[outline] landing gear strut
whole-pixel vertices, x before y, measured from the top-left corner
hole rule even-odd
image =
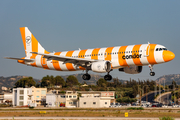
[[[149,65],[150,70],[151,72],[150,71],[150,76],[155,76],[155,72],[153,72],[153,65]]]

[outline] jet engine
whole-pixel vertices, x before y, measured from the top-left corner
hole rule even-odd
[[[91,65],[91,69],[93,72],[97,72],[102,73],[109,72],[111,69],[111,63],[108,61],[101,61],[99,62],[93,62]]]
[[[131,66],[129,67],[119,68],[119,72],[120,71],[130,74],[137,74],[142,72],[142,66]]]

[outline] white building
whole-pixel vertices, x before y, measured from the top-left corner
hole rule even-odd
[[[30,98],[30,97],[32,94],[32,89],[30,88],[13,88],[13,104],[12,102],[13,106],[21,106],[30,105],[32,102]]]
[[[77,97],[77,92],[69,91],[64,92],[66,93],[61,93],[61,91],[57,91],[55,90],[53,91],[49,91],[46,96],[46,103],[47,103],[49,107],[61,107],[61,106],[63,103],[65,107],[77,107],[77,100],[78,102]]]
[[[1,93],[0,96],[0,103],[7,103],[11,104],[12,102],[13,94],[11,93]]]
[[[46,98],[47,88],[36,88],[33,86],[30,88],[13,88],[13,99],[12,99],[13,101],[12,102],[13,106],[24,106],[28,105],[32,106],[32,105],[36,107],[36,106],[40,106],[41,104],[41,102],[45,101]]]
[[[80,94],[79,101],[79,107],[82,108],[100,108],[109,107],[111,102],[115,101],[114,100],[114,98],[115,92],[113,91],[79,91],[78,93]]]
[[[49,108],[50,107],[58,107],[56,104],[56,94],[51,91],[47,93],[46,96],[46,102]]]

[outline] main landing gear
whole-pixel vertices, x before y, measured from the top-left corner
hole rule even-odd
[[[90,80],[91,78],[92,77],[88,74],[88,70],[86,70],[86,74],[83,74],[82,77],[83,80]],[[113,76],[109,75],[109,71],[108,74],[104,76],[104,79],[107,81],[109,81],[113,78],[111,77]]]
[[[82,77],[83,79],[84,80],[90,80],[91,76],[87,73],[85,75],[84,73]]]
[[[109,81],[113,78],[111,77],[113,76],[109,75],[109,71],[108,74],[104,76],[104,79],[107,81]]]
[[[155,76],[155,72],[153,72],[153,65],[149,65],[150,70],[151,72],[150,71],[150,76]]]
[[[86,68],[86,74],[83,74],[82,78],[84,79],[82,80],[90,80],[91,78],[92,77],[88,74],[88,70]]]

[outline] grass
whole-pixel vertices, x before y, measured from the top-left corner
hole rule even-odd
[[[36,109],[29,109],[29,108],[25,110],[23,109],[14,109],[4,110],[0,110],[0,117],[10,117],[8,116],[17,117],[24,116],[24,117],[28,116],[29,117],[42,117],[40,116],[49,117],[58,117],[56,116],[67,117],[69,116],[74,117],[124,117],[126,111],[127,113],[128,111],[128,117],[151,117],[164,118],[161,120],[166,120],[164,116],[172,116],[175,118],[180,118],[180,110],[174,109],[146,109],[139,107],[140,108],[131,107],[129,108],[120,108],[122,109],[116,108],[118,109],[109,108],[95,109],[91,108],[85,109],[86,108],[80,109],[81,108],[75,109]],[[41,111],[47,111],[46,114],[42,114],[38,113]]]
[[[144,108],[142,107],[131,107],[127,108],[127,110],[144,110]]]
[[[66,112],[68,111],[64,112],[65,111],[59,112],[61,111],[57,112],[57,111],[55,112],[51,111],[53,112],[48,112],[48,114],[43,114],[44,117],[47,117],[52,116],[50,117],[56,116],[54,117],[59,116],[65,116],[63,117],[69,116],[74,117],[78,116],[85,117],[124,117],[125,112],[113,111],[97,111],[99,112],[95,111],[91,112],[85,111],[87,112],[77,111],[72,111]],[[138,116],[145,117],[157,117],[172,116],[176,118],[176,117],[180,117],[180,114],[178,113],[168,113],[170,112],[166,113],[160,112],[161,113],[153,112],[141,112],[136,110],[134,111],[128,112],[128,116],[131,117],[140,117]],[[33,117],[37,116],[41,117],[43,115],[38,113],[40,112],[22,112],[24,111],[19,112],[13,111],[15,112],[0,112],[0,117],[10,116],[23,117],[21,116],[27,117],[25,116]],[[163,119],[161,120],[165,120],[167,119]]]

